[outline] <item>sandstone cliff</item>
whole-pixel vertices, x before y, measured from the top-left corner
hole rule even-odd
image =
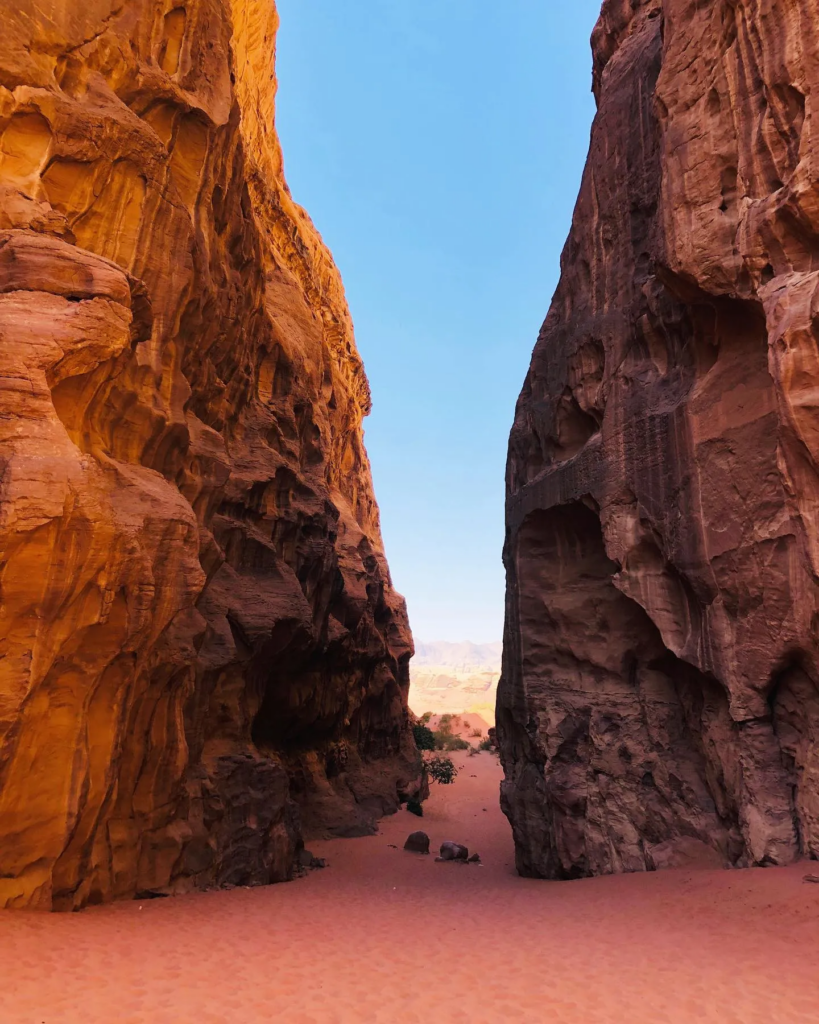
[[[4,7],[0,60],[0,905],[72,908],[137,892],[286,879],[304,834],[356,834],[396,806],[397,787],[411,778],[414,751],[405,710],[411,642],[403,600],[391,589],[360,425],[371,403],[338,273],[314,227],[286,190],[274,124],[274,0],[22,0]]]
[[[812,131],[819,86],[819,3],[811,0],[606,0],[593,39],[597,118],[559,285],[517,407],[508,459],[506,561],[508,584],[504,666],[498,701],[498,726],[506,775],[502,800],[513,825],[521,873],[558,878],[651,868],[698,859],[728,865],[786,863],[801,854],[819,858],[819,353],[819,138]]]

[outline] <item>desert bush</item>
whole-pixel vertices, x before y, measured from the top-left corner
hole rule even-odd
[[[437,755],[425,761],[424,765],[424,769],[430,782],[436,782],[442,785],[446,785],[451,784],[455,781],[458,771],[451,758],[441,755]]]
[[[413,726],[413,733],[416,745],[419,750],[427,750],[431,751],[436,749],[436,741],[435,734],[424,723],[418,723]]]
[[[420,719],[421,723],[427,725],[430,721],[432,717],[432,712],[428,711],[423,714]]]
[[[470,736],[474,738],[480,738],[483,734],[481,728],[475,728],[470,732]]]
[[[489,751],[493,749],[492,744],[489,738],[484,738],[479,745],[479,751]]]
[[[439,722],[438,728],[434,732],[434,733],[439,742],[436,749],[444,749],[444,743],[446,739],[452,735],[451,721],[450,716],[442,716]]]
[[[423,818],[423,808],[421,803],[414,799],[407,800],[406,808],[410,813]]]
[[[448,732],[443,732],[440,730],[433,732],[434,740],[434,749],[446,751],[461,750],[468,749],[469,745],[466,741],[459,737],[455,736]]]

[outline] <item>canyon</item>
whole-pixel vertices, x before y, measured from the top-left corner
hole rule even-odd
[[[288,192],[275,128],[275,5],[269,0],[87,0],[6,5],[0,52],[0,906],[68,910],[113,899],[291,879],[306,837],[362,835],[420,784],[407,707],[412,642],[404,603],[391,584],[361,428],[372,401],[338,272],[318,233]]]
[[[513,826],[518,870],[525,876],[567,878],[697,864],[718,866],[781,865],[819,854],[819,155],[813,133],[814,97],[819,96],[819,5],[813,0],[606,0],[593,35],[593,86],[598,106],[587,163],[555,294],[518,402],[508,451],[506,525],[507,612],[496,721],[503,763],[502,804]]]
[[[406,796],[425,796],[408,704],[413,644],[404,603],[391,582],[362,430],[372,402],[339,273],[318,232],[288,191],[275,125],[277,12],[273,0],[62,0],[45,6],[7,5],[0,51],[0,907],[71,910],[109,901],[287,881],[297,873],[305,841],[367,836]],[[508,445],[506,527],[507,613],[497,708],[502,807],[511,823],[520,875],[561,879],[683,866],[771,866],[819,856],[819,160],[812,136],[812,99],[819,84],[819,0],[606,0],[592,40],[597,118],[557,291],[533,353]],[[481,710],[495,691],[498,645],[418,645],[416,711]]]

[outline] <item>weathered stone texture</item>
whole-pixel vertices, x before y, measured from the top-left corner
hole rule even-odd
[[[707,863],[765,865],[819,854],[819,281],[819,135],[812,132],[819,87],[819,3],[809,0],[607,0],[593,38],[597,117],[558,289],[535,349],[510,438],[507,484],[507,616],[503,675],[498,698],[498,731],[506,774],[502,800],[513,825],[520,872],[552,878],[645,869],[700,859]]]
[[[291,876],[302,834],[353,834],[371,829],[375,816],[396,808],[397,787],[410,777],[414,752],[405,709],[411,641],[403,602],[390,585],[360,425],[371,403],[338,273],[320,238],[286,188],[274,125],[276,12],[272,0],[22,0],[4,7],[0,55],[0,905],[68,908],[143,891],[283,879]]]

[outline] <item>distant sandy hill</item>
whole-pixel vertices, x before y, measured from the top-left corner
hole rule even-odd
[[[502,643],[477,644],[469,642],[431,642],[416,641],[416,653],[410,665],[411,685],[409,700],[411,709],[419,715],[425,712],[459,714],[470,712],[479,714],[490,723],[494,724],[495,696],[501,668]]]

